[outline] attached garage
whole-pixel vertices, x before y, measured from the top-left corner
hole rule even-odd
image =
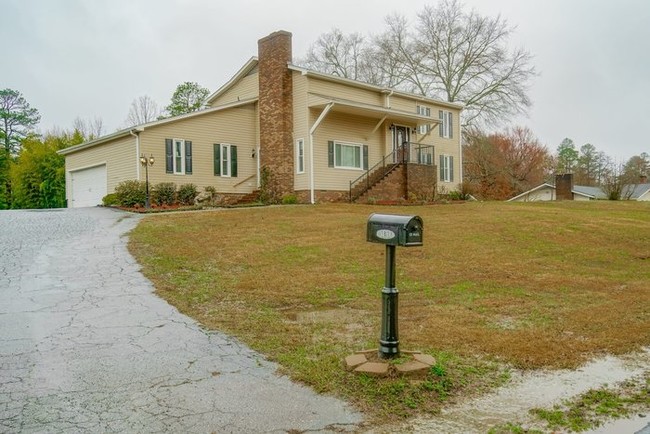
[[[102,204],[102,199],[107,193],[107,175],[106,164],[101,165],[70,172],[71,191],[71,202],[68,206],[72,208],[89,207]]]

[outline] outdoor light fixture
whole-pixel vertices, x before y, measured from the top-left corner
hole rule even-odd
[[[150,209],[150,196],[149,189],[148,168],[149,166],[153,166],[155,159],[151,153],[149,159],[143,154],[140,155],[140,161],[141,165],[145,167],[146,181],[146,195],[145,208]]]
[[[255,158],[256,156],[256,152],[255,148],[252,148],[251,153],[251,158]]]

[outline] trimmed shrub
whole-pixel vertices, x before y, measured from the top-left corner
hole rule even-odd
[[[172,182],[161,182],[163,183],[156,184],[153,188],[152,197],[154,202],[159,205],[171,205],[175,203],[176,199],[176,184]]]
[[[119,205],[118,196],[114,193],[110,193],[112,194],[108,194],[102,198],[103,207],[104,206],[112,206]]]
[[[294,194],[287,194],[282,197],[282,204],[286,204],[284,205],[291,204],[297,204],[298,202],[297,196]]]
[[[181,204],[186,205],[194,205],[194,200],[198,193],[196,185],[189,183],[191,184],[184,184],[179,187],[178,194],[178,199]]]
[[[137,205],[144,206],[146,199],[146,185],[144,181],[128,180],[119,183],[115,189],[115,193],[119,205],[127,207],[133,207]]]

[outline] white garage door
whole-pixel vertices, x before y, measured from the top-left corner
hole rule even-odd
[[[74,208],[95,206],[102,203],[102,199],[107,193],[107,186],[106,165],[102,165],[86,169],[71,172],[72,196],[72,201],[70,207]]]

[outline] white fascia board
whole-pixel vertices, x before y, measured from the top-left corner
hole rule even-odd
[[[258,98],[252,98],[243,100],[193,112],[136,126],[123,130],[77,145],[57,151],[61,155],[66,155],[91,147],[97,146],[115,139],[128,136],[133,132],[144,132],[146,129],[158,126],[212,113],[228,109],[251,104],[257,102]]]
[[[299,72],[304,75],[313,77],[346,85],[375,91],[383,93],[388,93],[393,92],[393,94],[409,98],[418,101],[444,106],[450,108],[461,110],[464,108],[464,105],[459,103],[452,103],[412,93],[402,91],[392,88],[384,87],[346,78],[341,77],[312,70],[290,64],[289,69]]]
[[[233,77],[212,94],[206,99],[206,103],[210,103],[229,89],[237,82],[247,75],[258,63],[258,57],[251,57],[233,76]]]

